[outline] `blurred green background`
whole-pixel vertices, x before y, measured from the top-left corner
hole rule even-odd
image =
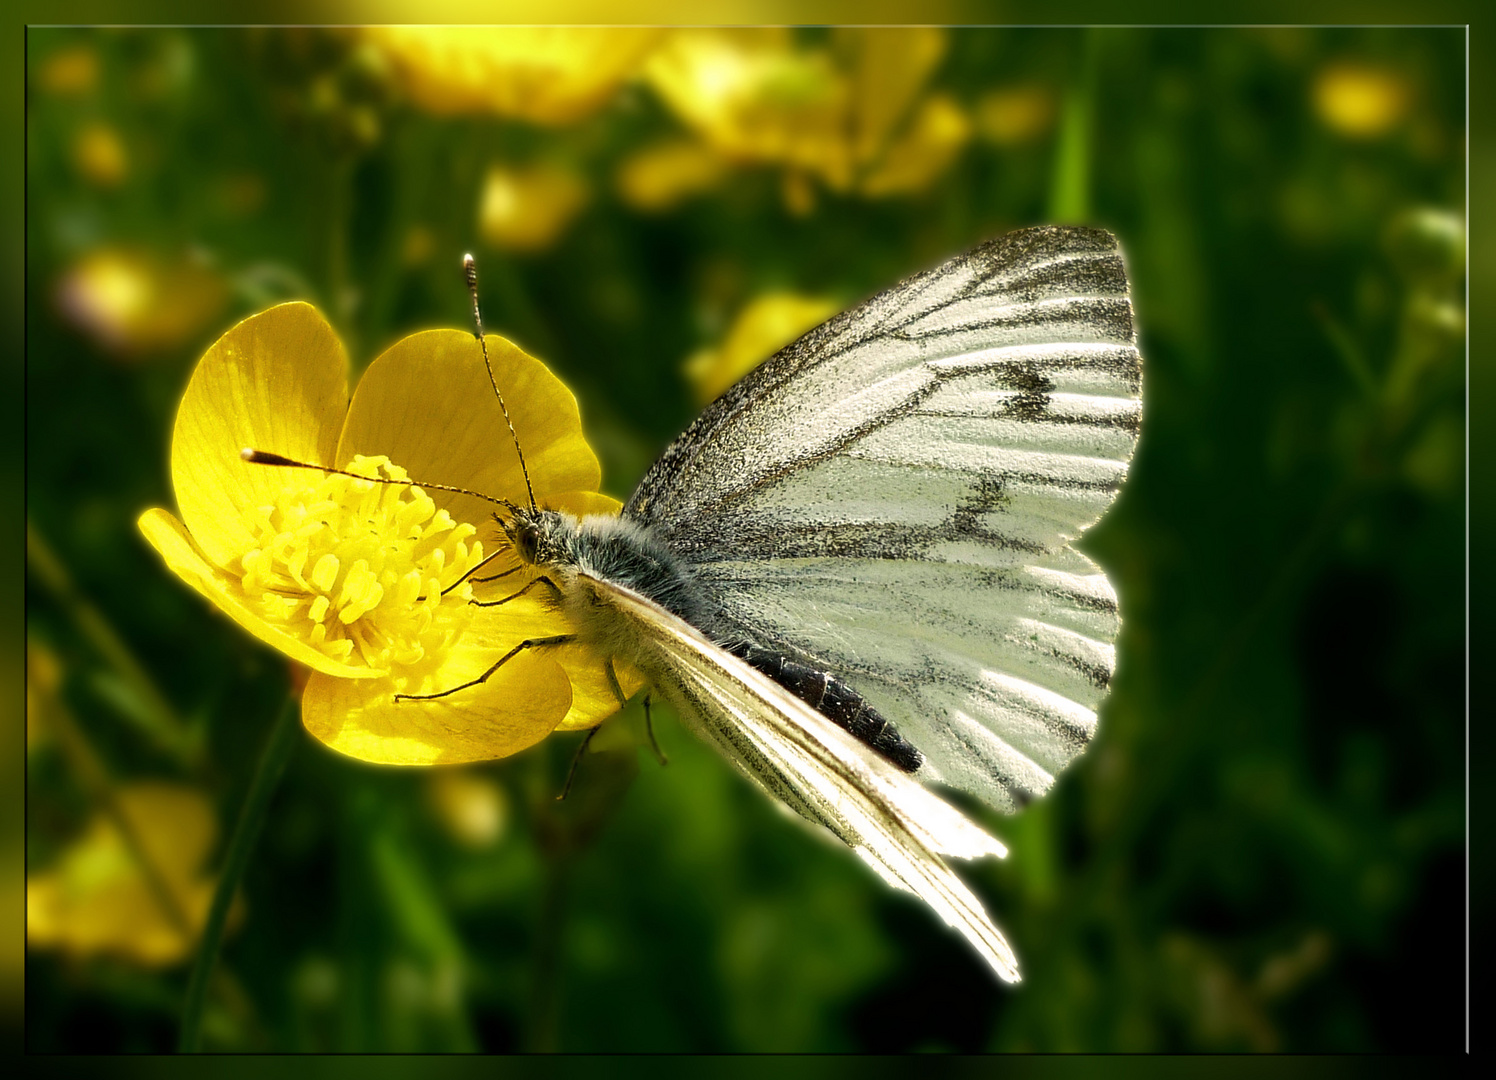
[[[486,767],[393,771],[342,758],[300,735],[249,866],[206,1004],[204,1045],[221,1050],[1067,1050],[1358,1051],[1456,1048],[1464,1037],[1465,33],[1457,29],[782,31],[385,34],[352,30],[29,30],[27,37],[27,1047],[33,1051],[147,1051],[174,1047],[201,909],[293,671],[175,581],[134,529],[142,508],[172,505],[166,461],[174,407],[197,356],[234,321],[283,298],[312,299],[338,328],[357,368],[411,330],[469,324],[458,258],[479,254],[487,325],[543,359],[575,390],[610,493],[623,497],[719,382],[832,311],[1001,231],[1047,221],[1095,223],[1117,232],[1128,256],[1146,370],[1144,433],[1125,492],[1084,545],[1109,570],[1124,605],[1118,672],[1097,741],[1042,803],[991,824],[1013,854],[962,869],[1017,948],[1027,981],[1007,989],[929,912],[782,815],[658,709],[668,768],[627,739],[585,758],[571,799],[554,802],[578,735]]]

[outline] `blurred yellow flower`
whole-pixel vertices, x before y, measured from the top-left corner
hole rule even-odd
[[[105,188],[118,186],[127,176],[129,171],[128,157],[122,140],[113,127],[102,123],[93,123],[79,131],[72,142],[72,159],[79,173],[92,183]]]
[[[1052,125],[1058,108],[1054,94],[1042,85],[1025,84],[995,89],[984,94],[977,103],[974,111],[976,129],[985,140],[1000,146],[1014,146],[1029,142],[1044,134]]]
[[[970,137],[971,125],[964,111],[946,95],[932,95],[923,102],[903,133],[892,141],[883,155],[864,175],[860,190],[871,198],[918,192],[925,189],[946,170],[958,155]]]
[[[668,140],[641,149],[626,159],[619,168],[616,179],[620,196],[627,205],[644,213],[668,210],[691,196],[713,188],[727,172],[726,163],[720,156],[698,142],[687,140]]]
[[[358,32],[386,55],[398,81],[416,104],[437,116],[487,112],[544,125],[562,125],[576,122],[605,104],[623,81],[633,74],[662,33],[654,28],[588,27],[485,26],[445,27],[389,26],[366,28]]]
[[[493,246],[514,251],[536,251],[545,249],[557,240],[589,200],[587,184],[576,174],[560,166],[541,164],[525,168],[494,165],[487,170],[480,195],[478,229],[485,242]]]
[[[830,300],[787,293],[770,293],[756,298],[741,311],[718,347],[701,350],[691,356],[683,366],[700,404],[709,403],[775,352],[826,320],[841,308]]]
[[[926,187],[949,165],[969,136],[969,123],[958,106],[948,98],[918,100],[946,48],[945,32],[932,28],[836,29],[827,47],[796,48],[791,31],[784,28],[677,30],[652,56],[645,69],[647,79],[669,108],[712,148],[731,162],[775,164],[787,168],[789,176],[813,175],[833,191],[877,197],[908,192]],[[797,180],[787,180],[786,197],[793,207],[808,208],[809,197]]]
[[[1402,121],[1411,104],[1412,90],[1406,79],[1397,73],[1384,68],[1352,62],[1331,64],[1320,72],[1313,85],[1313,100],[1315,111],[1327,126],[1350,138],[1371,139],[1387,134]]]
[[[311,734],[338,751],[366,761],[396,764],[463,762],[503,757],[532,745],[558,726],[592,727],[618,708],[602,665],[582,648],[522,651],[484,683],[430,701],[395,700],[395,694],[437,694],[475,679],[523,640],[571,633],[570,625],[532,593],[497,608],[472,605],[475,584],[462,578],[484,555],[475,522],[496,538],[492,503],[476,497],[300,469],[245,463],[239,450],[248,447],[312,464],[346,467],[360,476],[417,477],[523,503],[525,484],[474,336],[453,329],[422,332],[397,342],[370,365],[349,402],[344,349],[322,316],[307,303],[288,303],[251,317],[228,331],[199,362],[179,408],[171,446],[172,479],[182,520],[158,508],[142,514],[139,527],[173,571],[256,637],[312,669],[302,696],[302,721]],[[488,336],[489,348],[540,504],[580,514],[618,512],[618,501],[596,494],[600,467],[582,435],[575,398],[543,365],[498,336]],[[485,567],[485,574],[513,571],[520,561],[507,549]],[[640,684],[635,672],[619,672],[629,692]],[[505,577],[505,596],[524,578]]]
[[[126,821],[141,856],[151,863],[149,875],[111,816],[100,812],[50,869],[28,875],[26,886],[27,944],[32,948],[61,950],[81,958],[107,954],[150,966],[167,966],[186,958],[205,922],[215,883],[203,870],[214,847],[218,825],[209,800],[195,789],[170,783],[142,782],[121,789],[116,795],[118,814]]]
[[[209,268],[190,258],[170,263],[150,253],[105,247],[91,251],[62,276],[56,295],[64,316],[107,349],[126,358],[171,349],[189,342],[218,314],[227,298],[225,283]]]
[[[60,95],[86,94],[97,86],[99,74],[99,60],[97,52],[90,47],[81,45],[61,49],[46,57],[38,66],[37,86],[44,91]]]
[[[490,847],[497,842],[504,832],[509,816],[508,801],[503,788],[490,776],[471,768],[443,768],[432,773],[427,785],[428,802],[439,821],[458,842],[472,848]]]

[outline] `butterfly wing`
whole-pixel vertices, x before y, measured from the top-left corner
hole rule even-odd
[[[661,457],[624,508],[690,563],[722,617],[713,634],[736,633],[844,677],[926,755],[921,775],[950,782],[1005,810],[1042,793],[1090,738],[1112,669],[1118,620],[1115,594],[1098,568],[1069,544],[1106,509],[1122,482],[1139,428],[1141,372],[1123,263],[1114,237],[1102,230],[1044,226],[1001,237],[843,313],[777,354],[718,400]]]
[[[1018,982],[1016,957],[1000,931],[990,921],[977,898],[945,864],[941,855],[965,858],[1007,854],[1004,846],[940,799],[772,681],[716,645],[690,625],[640,594],[596,577],[586,577],[595,597],[621,615],[632,644],[630,654],[694,730],[769,794],[847,843],[889,883],[919,896],[968,939],[1002,978]]]

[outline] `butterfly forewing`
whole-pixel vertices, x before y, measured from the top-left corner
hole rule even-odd
[[[1012,233],[891,289],[812,332],[771,359],[713,404],[652,468],[626,508],[690,563],[725,622],[748,639],[844,677],[926,754],[924,775],[957,785],[1005,810],[1045,791],[1058,770],[1086,745],[1112,670],[1116,597],[1096,566],[1069,545],[1105,511],[1121,484],[1139,430],[1141,377],[1123,265],[1114,238],[1098,229],[1044,227]]]

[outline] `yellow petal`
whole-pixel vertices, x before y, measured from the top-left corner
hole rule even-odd
[[[858,161],[867,162],[879,153],[889,136],[910,111],[912,103],[943,56],[947,45],[944,30],[931,27],[901,28],[840,28],[833,32],[836,48],[844,55],[853,80],[854,140],[852,151]]]
[[[173,482],[182,518],[201,551],[218,567],[231,567],[256,541],[244,519],[244,510],[273,503],[288,479],[278,467],[246,464],[238,455],[245,446],[316,464],[331,464],[347,402],[347,361],[342,347],[328,323],[306,303],[286,303],[248,318],[225,333],[205,354],[192,376],[177,415],[171,454]]]
[[[563,511],[579,518],[589,516],[617,516],[621,511],[623,503],[609,496],[592,491],[577,491],[558,494],[549,494],[539,501],[543,508]]]
[[[594,727],[618,711],[622,706],[607,676],[604,658],[586,646],[577,645],[556,649],[556,658],[565,671],[572,687],[572,698],[570,710],[558,726],[559,730],[578,730]],[[633,697],[648,681],[627,661],[614,657],[613,664],[625,701]]]
[[[570,168],[544,163],[528,167],[491,166],[486,174],[479,202],[478,230],[488,245],[511,250],[531,252],[543,250],[554,243],[589,200],[590,192],[586,181]]]
[[[907,126],[889,147],[875,168],[865,175],[860,186],[864,194],[873,197],[912,193],[925,189],[949,167],[969,139],[971,124],[961,107],[946,95],[930,95],[922,104]]]
[[[356,454],[383,454],[403,466],[414,480],[456,486],[523,505],[529,501],[510,431],[490,383],[476,337],[458,330],[435,330],[412,335],[395,344],[371,364],[358,385],[337,450],[339,461],[346,462]],[[548,493],[596,489],[600,478],[598,459],[584,440],[576,398],[545,366],[501,337],[487,335],[489,355],[523,451],[537,503],[545,503]],[[496,507],[480,499],[428,489],[428,494],[459,521],[479,524],[490,518]]]
[[[170,569],[252,635],[291,658],[327,675],[343,678],[364,679],[384,675],[383,671],[360,664],[356,666],[345,665],[267,622],[244,603],[237,578],[229,576],[207,561],[182,523],[162,509],[153,508],[142,514],[137,524],[147,540],[163,558]]]
[[[834,301],[790,293],[769,293],[755,299],[739,313],[724,340],[718,347],[699,351],[686,361],[685,374],[695,390],[698,402],[704,405],[712,401],[775,352],[832,316],[840,309]]]
[[[558,727],[564,730],[577,730],[593,727],[622,707],[605,671],[605,658],[584,644],[557,647],[549,652],[563,668],[572,686],[572,706]],[[596,492],[582,491],[547,496],[541,500],[543,507],[564,511],[580,518],[588,516],[617,516],[623,506],[618,500]],[[627,661],[615,657],[613,665],[626,701],[646,684],[645,678]],[[574,628],[557,613],[547,613],[554,622],[525,632],[537,635],[574,632]],[[505,561],[501,558],[488,566],[487,573],[498,573],[518,565],[518,560]],[[505,605],[505,611],[514,605]]]
[[[537,123],[558,125],[574,122],[604,104],[634,70],[658,38],[661,30],[641,27],[400,27],[369,28],[361,32],[388,56],[408,94],[420,106],[437,115],[488,111]]]
[[[174,914],[163,909],[160,894],[152,887],[132,845],[126,843],[111,816],[97,814],[83,834],[50,869],[27,876],[27,939],[32,947],[59,947],[81,957],[106,952],[152,966],[178,961],[187,955],[196,932],[204,923],[214,884],[200,876],[202,865],[214,846],[218,826],[210,801],[196,790],[175,784],[148,782],[129,785],[117,792],[117,812],[129,822],[135,842],[187,925],[185,932]]]
[[[786,163],[816,172],[834,187],[844,187],[850,178],[850,146],[847,138],[850,83],[823,49],[797,50],[784,28],[678,30],[652,56],[645,70],[650,84],[676,116],[718,152],[733,160]]]
[[[616,175],[617,188],[624,202],[634,209],[645,212],[666,211],[691,196],[715,187],[727,174],[727,165],[722,156],[695,141],[675,139],[654,144],[635,152],[622,163]]]
[[[559,664],[542,649],[520,653],[482,683],[433,701],[395,701],[390,681],[354,681],[313,674],[304,692],[302,712],[305,729],[332,749],[367,762],[398,765],[425,765],[479,761],[505,757],[531,746],[553,731],[567,712],[571,701],[570,685]],[[440,692],[478,675],[504,653],[465,651],[466,663],[453,662],[442,667],[446,685],[435,679],[425,692]]]

